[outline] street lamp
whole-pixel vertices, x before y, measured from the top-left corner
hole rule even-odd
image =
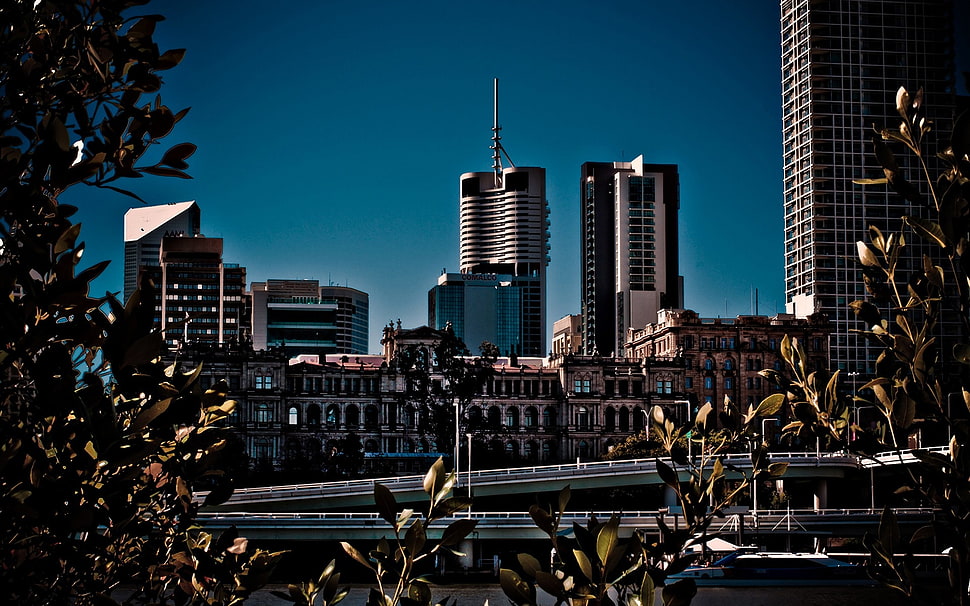
[[[684,419],[685,424],[692,422],[691,413],[691,402],[688,400],[674,400],[673,404],[683,404],[685,408]],[[688,457],[691,461],[693,460],[692,451],[692,431],[687,434]]]
[[[472,443],[473,433],[466,433],[467,443],[467,470],[466,474],[467,478],[467,495],[470,501],[472,498],[472,484],[471,479],[472,463],[471,465],[472,457]],[[471,517],[471,506],[469,505],[466,516]]]
[[[460,487],[460,403],[456,401],[455,404],[455,424],[454,455],[455,481],[455,488]]]
[[[761,421],[762,434],[762,439],[767,443],[766,423],[771,422],[778,424],[782,423],[780,419],[772,418],[763,418]]]

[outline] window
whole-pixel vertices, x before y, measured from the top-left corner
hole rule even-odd
[[[557,419],[556,412],[555,408],[548,407],[543,410],[543,426],[549,428],[557,426]]]
[[[272,410],[270,404],[266,403],[261,403],[256,405],[255,412],[255,422],[260,423],[269,423],[273,421],[272,414]]]
[[[538,410],[534,407],[529,407],[525,409],[524,418],[524,425],[527,427],[536,427],[538,424]]]
[[[298,411],[296,407],[290,407],[288,410],[288,425],[293,426],[298,425]]]
[[[519,411],[517,407],[509,407],[506,411],[506,427],[511,428],[517,428],[519,424]]]
[[[713,370],[714,368],[714,363],[713,359],[709,358],[705,358],[705,370]]]
[[[579,430],[590,430],[590,425],[589,412],[587,408],[581,407],[577,413],[577,425]]]
[[[725,377],[724,380],[724,386],[725,390],[728,390],[733,389],[733,385],[734,381],[733,377]]]
[[[685,389],[692,389],[693,387],[693,377],[685,377],[684,379],[684,383]]]
[[[714,388],[714,378],[712,377],[705,377],[704,380],[704,388],[708,390],[710,390]]]
[[[727,357],[724,361],[724,370],[733,370],[734,368],[733,359]]]
[[[255,375],[255,389],[260,390],[268,390],[272,389],[273,385],[272,375]]]

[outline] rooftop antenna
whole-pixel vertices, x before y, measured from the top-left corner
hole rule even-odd
[[[492,144],[490,148],[493,152],[493,156],[494,186],[497,188],[502,186],[502,154],[504,154],[510,166],[514,167],[514,164],[501,143],[501,127],[499,124],[499,94],[498,92],[499,82],[498,78],[493,78],[493,111]]]

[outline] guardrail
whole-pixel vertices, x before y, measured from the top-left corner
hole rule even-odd
[[[505,482],[522,479],[555,478],[574,475],[578,472],[591,475],[606,473],[621,475],[656,470],[656,457],[615,461],[587,462],[460,472],[459,482],[463,485],[469,483],[476,485]],[[235,489],[232,501],[241,502],[261,501],[302,496],[309,497],[327,493],[369,493],[373,488],[374,483],[380,483],[394,490],[413,490],[422,488],[424,475],[396,476],[373,479],[279,485]],[[877,454],[870,458],[845,452],[792,452],[770,453],[772,462],[785,462],[799,466],[806,465],[832,465],[867,469],[871,467],[900,464],[910,464],[918,461],[911,449]],[[750,455],[746,453],[724,455],[720,458],[724,464],[743,468],[750,465]],[[949,454],[947,445],[917,450],[942,454]],[[676,468],[670,459],[659,459]],[[203,499],[207,493],[201,491],[196,498]]]

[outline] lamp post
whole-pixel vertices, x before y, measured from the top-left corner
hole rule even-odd
[[[752,483],[751,488],[752,496],[753,518],[755,530],[757,531],[759,527],[758,506],[758,501],[757,497],[758,491],[758,482],[756,478],[752,476]],[[766,425],[769,421],[777,424],[781,422],[780,419],[772,418],[763,418],[761,421],[762,437],[763,441],[767,442],[766,437]]]
[[[875,511],[875,506],[874,465],[870,465],[870,511]],[[856,405],[853,410],[854,416],[854,427],[858,427],[860,424],[860,410],[868,408],[874,409],[878,409],[878,407],[873,405],[861,406]],[[853,428],[851,438],[854,442],[856,438],[856,429]]]
[[[472,463],[472,443],[473,433],[466,433],[467,443],[467,469],[466,473],[467,479],[466,486],[467,484],[467,495],[470,501],[472,498],[472,483],[471,479]],[[471,506],[469,505],[467,512],[467,517],[471,517]]]
[[[766,423],[771,422],[778,424],[781,422],[780,419],[772,418],[762,418],[761,423],[762,432],[761,434],[764,441],[767,442],[766,437],[767,437],[766,428]]]
[[[460,487],[460,405],[457,400],[455,403],[455,422],[454,457],[455,479],[455,488]]]
[[[683,404],[685,408],[684,419],[685,424],[692,422],[691,413],[691,402],[688,400],[675,400],[673,404]],[[692,450],[692,445],[691,432],[688,432],[687,439],[688,456],[689,460],[693,461]]]

